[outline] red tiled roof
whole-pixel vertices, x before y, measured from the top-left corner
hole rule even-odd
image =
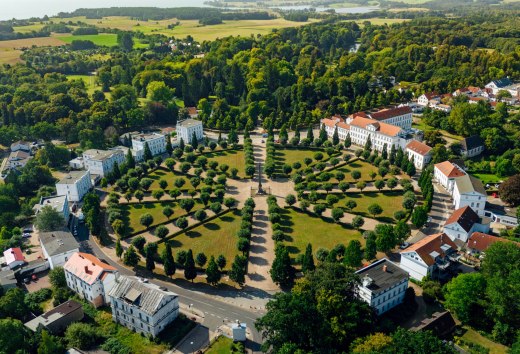
[[[335,127],[337,122],[335,122],[337,121],[332,119],[326,118],[325,118],[321,120],[321,123],[332,128],[334,128]]]
[[[64,269],[68,271],[84,281],[89,284],[93,284],[97,279],[103,278],[105,272],[113,272],[117,269],[103,262],[94,256],[86,253],[77,252],[64,264]]]
[[[458,223],[467,233],[475,223],[479,222],[480,218],[471,207],[465,206],[454,211],[450,217],[446,220],[445,225],[449,225],[454,223]]]
[[[431,150],[432,148],[425,144],[416,140],[412,140],[407,144],[406,148],[423,156],[427,155]]]
[[[19,261],[25,261],[23,254],[21,249],[17,247],[13,248],[11,248],[5,251],[4,250],[4,254],[5,260],[8,265],[14,262]]]
[[[350,130],[350,125],[342,121],[338,123],[337,122],[337,127],[347,130]]]
[[[382,134],[389,136],[395,136],[402,130],[399,127],[385,123],[381,123],[375,120],[367,118],[358,117],[351,121],[350,125],[356,126],[361,128],[366,129],[368,125],[374,125],[377,127],[377,131]]]
[[[449,178],[460,177],[465,175],[465,173],[460,170],[455,165],[448,161],[444,161],[444,162],[436,164],[433,166],[436,168],[442,173]]]
[[[446,244],[450,246],[456,250],[457,248],[456,244],[444,233],[441,233],[428,236],[404,250],[401,254],[407,253],[415,251],[427,265],[432,265],[435,263],[435,259],[430,255],[434,251],[438,253],[442,256],[444,255],[444,251],[441,248],[441,246]]]
[[[411,114],[412,112],[411,108],[408,106],[404,106],[400,107],[396,107],[394,108],[381,110],[377,112],[370,114],[370,118],[377,120],[384,120],[406,114]]]
[[[189,115],[197,115],[197,108],[195,107],[187,107],[187,108]]]
[[[427,92],[429,93],[424,93],[424,94],[428,100],[432,100],[430,99],[440,96],[435,92]]]
[[[477,93],[482,90],[479,87],[469,86],[467,88],[470,92],[475,93]]]
[[[362,117],[363,118],[369,118],[369,116],[364,112],[357,112],[352,114],[352,118]]]
[[[486,251],[489,247],[491,245],[497,242],[514,242],[501,237],[497,237],[483,233],[479,232],[474,232],[470,237],[467,242],[468,248],[476,250],[480,252]],[[520,245],[515,242],[515,244]]]

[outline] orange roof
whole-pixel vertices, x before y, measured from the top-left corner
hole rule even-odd
[[[390,136],[394,136],[398,135],[401,130],[401,128],[390,124],[379,122],[375,120],[367,118],[357,117],[351,121],[350,125],[356,126],[361,128],[366,129],[368,125],[372,125],[376,126],[376,131],[384,135]]]
[[[425,144],[416,140],[412,140],[407,144],[406,148],[423,156],[427,155],[431,150],[432,148]]]
[[[428,100],[430,100],[434,98],[440,96],[435,92],[431,92],[427,93],[424,93],[424,94]]]
[[[94,256],[86,253],[77,252],[64,264],[64,269],[68,271],[84,281],[89,284],[92,284],[99,279],[104,279],[104,272],[113,272],[117,269],[101,261]]]
[[[454,211],[450,217],[446,220],[445,225],[453,224],[454,223],[458,223],[467,233],[471,228],[474,224],[479,222],[480,218],[471,207],[465,206]]]
[[[448,161],[443,161],[445,162],[439,163],[434,165],[436,169],[440,170],[441,174],[442,173],[449,178],[451,178],[460,177],[465,175],[466,174],[462,171],[455,165]]]
[[[189,115],[197,115],[197,108],[195,107],[187,107],[187,108]]]
[[[370,118],[377,120],[383,120],[399,116],[406,114],[411,114],[412,112],[411,108],[408,106],[403,106],[401,107],[397,107],[388,109],[384,109],[374,113],[370,114]]]
[[[469,86],[467,88],[470,92],[475,93],[476,93],[480,91],[482,90],[479,87]]]
[[[21,249],[17,247],[13,248],[11,248],[3,252],[5,260],[8,265],[14,262],[24,262],[25,260]]]
[[[511,241],[500,237],[496,237],[491,235],[479,232],[474,232],[468,240],[467,244],[470,249],[481,251],[479,252],[486,251],[489,247],[489,246],[497,242],[512,242],[519,245],[517,242]]]
[[[406,253],[412,252],[412,251],[416,252],[427,265],[432,265],[435,263],[435,259],[430,255],[434,251],[438,253],[442,256],[445,254],[441,247],[446,244],[452,248],[456,250],[457,248],[456,244],[444,233],[440,233],[438,234],[430,235],[409,247],[405,250],[400,252],[401,254]]]
[[[364,112],[355,112],[357,113],[353,113],[351,117],[354,118],[360,117],[365,118],[369,118],[369,116]]]
[[[325,118],[321,120],[321,123],[327,126],[334,128],[336,126],[337,120],[329,119],[330,118]]]
[[[344,122],[339,122],[338,124],[337,122],[337,127],[342,128],[346,130],[349,130],[350,129],[350,125]]]

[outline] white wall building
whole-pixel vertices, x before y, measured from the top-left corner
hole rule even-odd
[[[436,277],[449,268],[451,264],[457,260],[457,246],[446,234],[442,233],[428,236],[409,247],[400,253],[401,257],[400,268],[407,272],[413,279],[421,280],[428,275]]]
[[[428,107],[433,103],[441,102],[440,101],[440,97],[437,93],[431,92],[427,93],[425,93],[418,97],[417,103],[422,106],[424,107]]]
[[[199,141],[203,139],[204,136],[203,131],[203,126],[202,122],[194,119],[185,119],[177,122],[176,128],[177,136],[177,140],[183,139],[183,141],[187,144],[191,143],[194,132]]]
[[[473,211],[471,207],[465,205],[465,207],[455,210],[452,214],[446,221],[444,225],[443,232],[450,237],[450,239],[454,241],[459,240],[465,243],[473,232],[480,232],[485,233],[489,232],[489,223],[484,224],[481,219],[475,211]]]
[[[44,257],[48,260],[50,268],[53,269],[56,267],[63,266],[75,253],[79,252],[79,244],[70,232],[60,231],[54,231],[50,232],[40,232],[39,239]]]
[[[29,161],[32,157],[29,153],[23,150],[18,150],[10,153],[8,157],[8,168],[13,169],[19,168],[23,168]]]
[[[90,173],[87,169],[87,171],[71,171],[68,175],[63,178],[56,184],[57,194],[60,195],[67,195],[68,201],[73,202],[77,202],[81,201],[84,195],[93,187],[91,179]]]
[[[462,155],[468,157],[472,157],[480,155],[484,150],[485,146],[483,140],[478,135],[474,135],[474,136],[469,137],[462,140],[461,145],[462,145],[461,152]]]
[[[397,126],[404,130],[410,130],[412,126],[412,109],[408,106],[401,106],[393,108],[380,110],[376,112],[367,114],[369,118],[376,120],[380,122]]]
[[[78,252],[73,254],[69,260],[65,263],[64,268],[67,286],[81,297],[90,302],[96,307],[109,303],[109,299],[108,294],[114,285],[119,275],[118,271],[113,267],[101,261],[93,255],[85,253]]]
[[[70,210],[67,195],[56,195],[58,196],[41,197],[39,204],[34,205],[33,209],[36,215],[40,212],[43,207],[48,206],[52,207],[55,210],[62,214],[64,219],[67,224],[70,216]]]
[[[467,174],[463,176],[455,178],[455,181],[452,196],[455,209],[461,208],[465,206],[470,206],[479,216],[483,216],[484,212],[487,195],[484,186],[480,180]]]
[[[145,145],[147,143],[152,155],[154,156],[162,154],[166,152],[166,142],[165,135],[157,133],[151,133],[149,134],[140,134],[132,136],[132,148],[137,151],[143,151],[144,155],[144,149]]]
[[[28,152],[30,153],[32,149],[33,145],[31,142],[28,142],[20,140],[21,141],[17,141],[11,144],[10,147],[11,152],[14,152],[22,150],[23,151]]]
[[[396,126],[384,123],[382,123],[372,119],[360,117],[346,119],[350,127],[350,137],[353,144],[361,146],[365,145],[366,141],[370,138],[372,145],[372,149],[382,151],[385,144],[388,152],[389,152],[392,146],[404,148],[406,140],[400,136],[403,134],[402,129]]]
[[[113,320],[121,324],[138,333],[150,334],[156,336],[170,323],[179,315],[179,306],[178,295],[164,288],[150,283],[146,283],[136,277],[120,276],[109,294],[112,311]]]
[[[467,174],[458,166],[448,161],[443,162],[434,165],[434,179],[445,188],[448,192],[452,192],[456,178]]]
[[[394,307],[402,303],[408,286],[408,281],[409,275],[395,264],[385,258],[383,258],[366,267],[359,270],[355,273],[361,278],[361,284],[357,284],[357,296],[362,300],[366,302],[375,309],[379,316]]]
[[[422,170],[431,160],[431,152],[432,148],[425,144],[416,140],[411,140],[406,146],[405,151],[408,155],[408,159],[413,162],[416,168]]]
[[[25,259],[23,255],[22,250],[18,247],[14,247],[16,248],[10,248],[4,251],[3,254],[5,262],[9,268],[9,269],[13,269],[24,264],[25,263]]]
[[[507,91],[514,97],[518,96],[520,91],[520,84],[515,84],[508,78],[506,77],[501,79],[492,81],[484,86],[486,87],[485,88],[491,89],[494,95],[498,94],[501,90]]]
[[[125,160],[125,155],[123,151],[118,149],[106,150],[91,149],[87,150],[83,153],[83,158],[85,166],[85,169],[90,170],[90,173],[103,177],[112,171],[115,164],[121,165]]]
[[[508,227],[514,227],[518,226],[517,209],[503,204],[504,203],[498,204],[486,202],[486,206],[484,211],[484,215],[492,219],[492,221]]]

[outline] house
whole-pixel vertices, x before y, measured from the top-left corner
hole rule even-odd
[[[484,254],[487,249],[493,244],[497,242],[513,242],[504,238],[493,236],[485,233],[479,232],[472,233],[467,242],[467,248],[472,255],[480,255]],[[514,242],[516,244],[519,245],[518,243]]]
[[[18,287],[17,286],[17,280],[15,274],[16,273],[12,270],[7,268],[3,270],[0,270],[0,287],[3,291],[4,294],[10,289]]]
[[[96,307],[109,303],[109,299],[108,294],[114,285],[119,275],[118,271],[113,267],[101,261],[93,255],[79,252],[72,255],[69,260],[65,263],[64,268],[67,286],[81,297],[90,302]]]
[[[431,106],[432,109],[435,110],[441,111],[446,113],[450,113],[452,109],[451,105],[439,103]]]
[[[36,216],[44,206],[51,206],[55,210],[59,212],[63,217],[67,225],[71,216],[70,211],[67,195],[56,195],[58,196],[41,197],[39,203],[34,205],[33,209]]]
[[[377,314],[380,315],[403,302],[406,290],[408,287],[409,274],[394,263],[385,258],[383,258],[361,269],[356,272],[361,281],[357,286],[356,293],[359,298],[367,303],[376,310]]]
[[[112,316],[114,321],[127,327],[133,331],[147,335],[157,336],[169,324],[177,318],[179,311],[179,302],[178,295],[162,287],[144,281],[136,277],[120,276],[109,294],[112,311]]]
[[[90,172],[88,171],[72,171],[57,183],[56,182],[57,195],[66,195],[69,202],[77,202],[81,201],[84,195],[89,192],[92,187],[92,184]]]
[[[10,147],[11,152],[22,151],[29,153],[32,151],[32,146],[34,145],[30,142],[20,140],[11,144]]]
[[[484,216],[484,212],[487,195],[485,188],[480,180],[470,175],[465,175],[454,179],[454,186],[451,194],[453,199],[453,205],[456,210],[465,206],[469,206],[480,216]]]
[[[513,207],[509,207],[500,201],[496,201],[492,202],[486,202],[485,206],[484,215],[491,218],[493,222],[503,225],[507,227],[514,227],[518,226],[517,209]]]
[[[411,140],[406,146],[405,151],[408,155],[408,159],[413,162],[416,168],[422,170],[431,160],[431,152],[432,148],[425,144],[416,140]]]
[[[443,161],[445,162],[434,164],[434,179],[440,184],[449,192],[453,190],[455,178],[460,177],[467,174],[457,165],[448,161]]]
[[[400,127],[402,129],[407,130],[411,129],[412,123],[412,109],[408,106],[401,106],[387,109],[383,109],[373,113],[368,114],[369,118],[376,120],[376,121]]]
[[[485,88],[491,89],[493,94],[495,95],[502,90],[507,90],[509,86],[513,86],[513,82],[507,77],[505,77],[498,80],[494,80],[485,85]],[[514,96],[518,95],[516,94],[517,95],[512,95]]]
[[[10,153],[8,157],[8,168],[12,169],[21,168],[25,166],[33,157],[27,152],[22,150],[18,150]]]
[[[108,174],[113,170],[115,164],[121,165],[125,160],[125,155],[123,150],[117,149],[106,150],[92,149],[88,149],[83,154],[84,168],[90,171],[90,173],[104,177]]]
[[[465,206],[454,211],[450,217],[446,221],[444,225],[443,232],[449,236],[454,241],[458,240],[465,243],[471,234],[475,232],[489,232],[489,222],[485,223],[482,223],[482,219],[470,206]]]
[[[73,169],[78,170],[83,169],[85,168],[85,164],[83,158],[84,157],[77,157],[69,161],[69,166]]]
[[[59,334],[65,331],[68,326],[74,322],[81,321],[84,316],[83,306],[80,303],[73,300],[68,300],[47,312],[26,323],[24,325],[34,332],[37,332],[40,328],[48,331],[53,334]]]
[[[458,261],[457,246],[445,233],[440,233],[427,236],[406,249],[400,252],[401,256],[400,268],[407,272],[411,277],[417,280],[421,280],[427,276],[434,278],[442,278],[447,270],[454,265]]]
[[[133,150],[139,151],[143,151],[144,155],[144,150],[146,143],[151,151],[152,156],[160,155],[166,152],[166,140],[165,135],[157,133],[150,133],[146,134],[138,134],[132,136],[132,146]]]
[[[196,107],[187,107],[188,114],[191,119],[195,119],[198,118],[198,111]]]
[[[417,103],[422,106],[424,107],[428,107],[433,103],[440,103],[440,97],[437,93],[433,92],[428,92],[430,93],[425,93],[418,97]]]
[[[477,135],[472,136],[467,138],[464,138],[461,142],[462,147],[461,149],[461,153],[463,156],[470,157],[470,158],[476,156],[480,155],[484,150],[484,141]]]
[[[48,260],[50,268],[61,267],[71,258],[74,253],[79,252],[79,245],[78,243],[70,232],[62,231],[54,231],[50,232],[41,232],[39,235],[40,244],[43,252],[44,258]]]
[[[16,248],[10,248],[3,252],[5,262],[10,269],[14,269],[24,264],[25,263],[25,259],[23,255],[22,250],[18,247],[14,247]]]
[[[421,331],[430,331],[436,336],[442,339],[451,339],[451,335],[456,327],[456,323],[454,319],[449,311],[442,312],[437,312],[433,314],[431,318],[424,319],[419,325],[409,329],[414,332]]]
[[[184,143],[191,143],[194,132],[198,141],[202,140],[204,136],[203,131],[203,126],[202,122],[197,120],[191,119],[185,119],[185,120],[177,122],[176,128],[177,136],[177,140],[183,139]]]

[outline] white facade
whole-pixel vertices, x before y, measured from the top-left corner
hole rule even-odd
[[[387,151],[390,152],[392,145],[396,148],[404,148],[406,141],[399,136],[401,129],[397,127],[387,124],[378,122],[370,119],[359,117],[346,122],[350,125],[350,137],[353,144],[361,146],[365,145],[367,140],[370,139],[372,144],[372,148],[378,151],[382,151],[384,146],[386,145]]]
[[[405,151],[407,153],[409,161],[413,161],[416,168],[422,170],[431,160],[431,148],[425,144],[415,140],[413,140],[407,144]]]
[[[84,169],[85,165],[84,162],[83,157],[77,157],[69,161],[69,166],[74,169],[77,170]]]
[[[60,196],[41,197],[40,202],[33,207],[36,215],[40,212],[43,207],[47,206],[51,206],[55,210],[61,213],[66,223],[68,222],[70,214],[70,210],[67,195],[58,195]]]
[[[79,252],[79,245],[70,232],[56,231],[50,232],[40,232],[39,239],[44,258],[48,260],[50,268],[53,269],[56,267],[62,267],[75,253]]]
[[[434,166],[434,179],[447,190],[451,194],[453,190],[456,177],[457,178],[466,175],[466,172],[456,165],[448,161],[444,161],[446,162],[439,163]]]
[[[90,173],[87,169],[87,171],[75,171],[71,172],[65,177],[56,184],[57,194],[60,195],[67,195],[69,202],[77,202],[81,201],[84,195],[89,192],[92,187],[92,183]]]
[[[408,106],[401,106],[394,108],[381,110],[374,113],[368,114],[368,117],[384,123],[400,127],[402,129],[406,130],[410,130],[412,126],[412,109]]]
[[[125,155],[123,151],[118,149],[108,150],[98,150],[93,149],[84,151],[83,156],[85,167],[85,169],[90,170],[90,173],[93,174],[100,175],[102,178],[112,171],[115,164],[121,165],[125,160]]]
[[[138,278],[132,277],[120,276],[116,283],[109,294],[112,311],[113,320],[123,325],[136,332],[156,336],[170,323],[179,315],[179,302],[176,294],[154,284],[141,282]]]
[[[21,168],[25,166],[32,158],[32,157],[28,152],[21,150],[17,150],[19,151],[11,152],[8,158],[8,166],[10,169]]]
[[[459,177],[455,179],[452,196],[454,208],[457,209],[467,206],[470,206],[479,216],[483,216],[486,202],[487,195],[486,195],[484,190],[480,191],[474,187],[472,179],[469,175],[464,175],[466,176]],[[480,184],[480,181],[476,182]]]
[[[194,133],[199,141],[203,139],[203,126],[202,122],[197,120],[191,119],[185,119],[185,120],[177,122],[176,129],[177,134],[177,138],[180,142],[181,137],[186,144],[190,144],[192,140],[193,134]]]
[[[423,261],[417,254],[416,252],[410,252],[405,254],[401,253],[400,267],[404,270],[409,273],[410,277],[415,278],[413,279],[421,280],[428,275],[432,273],[433,266],[430,266]]]
[[[132,146],[133,150],[140,151],[144,154],[145,143],[146,145],[147,143],[151,153],[154,156],[162,154],[166,152],[166,142],[165,135],[156,133],[149,134],[141,134],[132,136]]]
[[[485,233],[489,232],[489,225],[485,225],[478,223],[473,224],[473,225],[469,231],[467,231],[458,223],[454,223],[444,226],[443,232],[453,240],[460,240],[466,242],[473,232],[480,232]]]

